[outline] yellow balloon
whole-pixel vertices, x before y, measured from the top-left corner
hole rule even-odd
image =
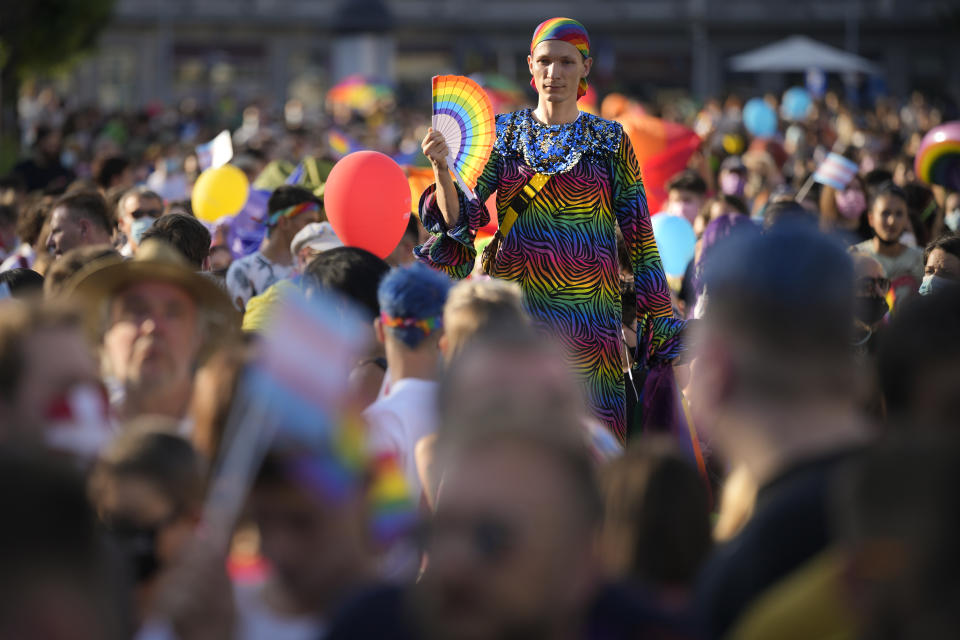
[[[237,167],[230,165],[225,165],[220,167],[207,169],[201,173],[195,183],[192,194],[192,205],[194,213],[198,219],[208,222],[213,222],[225,216],[232,216],[239,212],[247,202],[249,188],[249,183],[245,174]]]

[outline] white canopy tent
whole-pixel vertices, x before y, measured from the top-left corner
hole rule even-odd
[[[730,58],[729,66],[733,71],[744,72],[801,72],[811,69],[819,69],[825,72],[847,73],[854,72],[873,74],[881,74],[881,68],[867,59],[806,37],[797,35]]]

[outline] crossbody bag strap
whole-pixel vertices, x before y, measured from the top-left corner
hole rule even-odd
[[[535,173],[514,197],[506,207],[497,231],[493,238],[484,250],[481,259],[481,271],[488,275],[492,275],[502,241],[509,233],[518,218],[547,183],[550,179],[550,175],[539,173]]]
[[[507,206],[503,219],[500,223],[499,230],[501,237],[506,237],[509,233],[517,219],[529,205],[530,203],[548,182],[551,176],[543,173],[535,173],[514,197]]]

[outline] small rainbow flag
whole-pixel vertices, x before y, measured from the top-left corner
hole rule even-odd
[[[362,146],[356,141],[344,133],[336,129],[332,129],[328,132],[327,139],[327,143],[332,155],[337,158],[341,158],[355,151],[361,150]]]
[[[329,500],[340,501],[365,489],[371,509],[371,529],[380,543],[389,544],[409,531],[418,514],[397,460],[384,455],[373,460],[368,452],[366,428],[358,412],[345,405],[347,379],[362,344],[361,323],[348,309],[342,309],[333,299],[306,300],[297,292],[289,291],[284,294],[261,337],[259,354],[248,376],[250,393],[262,394],[279,426],[273,443],[282,450],[295,451],[290,470],[301,484]]]

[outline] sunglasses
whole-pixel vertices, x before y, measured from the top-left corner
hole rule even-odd
[[[872,294],[877,290],[886,292],[890,289],[891,285],[890,279],[884,277],[876,278],[864,277],[858,279],[856,282],[856,289],[858,293],[867,295]]]
[[[162,209],[138,209],[130,213],[133,219],[139,219],[145,217],[158,218],[162,213]]]

